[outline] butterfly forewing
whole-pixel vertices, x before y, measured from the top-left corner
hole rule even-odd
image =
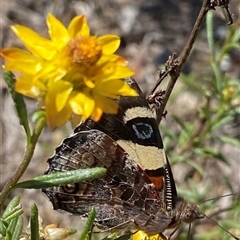
[[[86,131],[92,129],[97,129],[106,134],[116,141],[147,174],[155,185],[161,195],[167,195],[161,198],[171,195],[168,203],[171,210],[175,205],[177,194],[176,189],[169,164],[164,151],[162,141],[156,120],[156,116],[155,112],[149,105],[135,81],[130,78],[126,80],[130,86],[137,90],[139,97],[120,97],[118,101],[119,107],[117,114],[109,114],[103,113],[101,118],[97,123],[90,118],[76,128],[74,132]],[[169,193],[164,193],[164,180],[166,173],[166,168],[169,179]]]

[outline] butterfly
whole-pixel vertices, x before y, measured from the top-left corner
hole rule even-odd
[[[139,96],[135,97],[118,97],[118,114],[110,114],[104,113],[99,121],[95,122],[90,118],[76,127],[73,134],[63,140],[60,146],[56,148],[54,155],[48,159],[49,167],[45,174],[64,171],[97,167],[105,167],[107,171],[105,175],[95,180],[43,189],[44,193],[48,196],[53,205],[54,209],[81,216],[87,217],[93,206],[96,211],[95,224],[100,228],[118,232],[122,234],[134,233],[139,230],[143,231],[150,235],[162,233],[167,229],[176,228],[183,222],[189,223],[205,217],[200,211],[196,204],[189,202],[178,196],[173,176],[169,162],[164,150],[163,144],[156,119],[157,105],[147,101],[134,79],[128,77],[125,81],[138,92]]]

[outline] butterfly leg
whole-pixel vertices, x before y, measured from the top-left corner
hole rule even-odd
[[[174,235],[177,230],[178,230],[179,226],[177,226],[170,234],[168,240],[170,240],[173,235]]]

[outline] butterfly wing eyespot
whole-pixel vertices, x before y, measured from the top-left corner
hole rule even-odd
[[[77,184],[68,184],[66,185],[65,185],[61,187],[63,192],[71,194],[75,194],[78,190],[78,188]]]

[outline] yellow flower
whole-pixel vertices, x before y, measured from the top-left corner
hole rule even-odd
[[[141,230],[137,231],[134,235],[133,233],[132,240],[163,240],[163,239],[159,234],[148,236],[150,235],[148,235],[143,231],[139,231]]]
[[[114,100],[120,95],[125,96],[135,96],[138,94],[122,79],[134,75],[132,70],[127,67],[127,61],[118,55],[114,54],[120,45],[120,38],[116,35],[111,34],[100,36],[90,35],[90,30],[85,16],[77,16],[72,20],[67,28],[57,19],[50,13],[47,17],[47,22],[50,39],[44,38],[29,28],[19,25],[11,26],[14,33],[21,39],[28,51],[23,50],[16,48],[5,48],[0,51],[0,56],[4,57],[7,61],[5,65],[6,70],[14,71],[18,73],[15,88],[16,91],[26,96],[38,99],[41,103],[41,107],[45,109],[48,122],[52,128],[59,126],[67,122],[71,118],[77,115],[79,119],[84,120],[90,116],[96,121],[100,119],[102,112],[112,113],[116,113],[117,109],[117,105]]]

